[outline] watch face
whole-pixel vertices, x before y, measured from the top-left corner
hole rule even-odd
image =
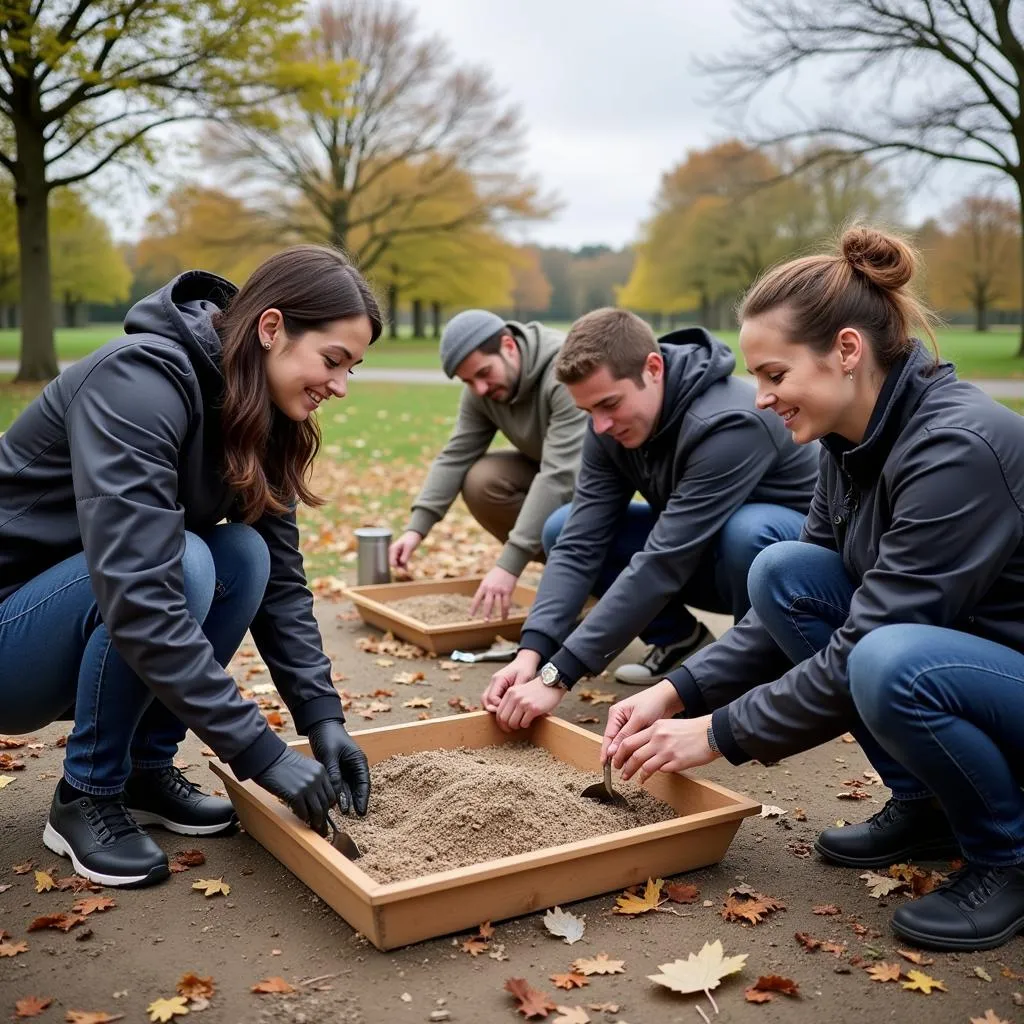
[[[540,673],[540,677],[543,683],[548,686],[552,686],[557,682],[558,676],[558,669],[552,664],[548,663],[543,666]]]

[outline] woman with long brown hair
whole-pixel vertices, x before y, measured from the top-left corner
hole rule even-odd
[[[104,885],[143,886],[168,877],[168,858],[140,826],[153,823],[186,835],[215,835],[236,824],[230,802],[201,793],[172,763],[179,743],[189,727],[243,778],[252,778],[319,831],[332,804],[365,814],[370,791],[366,758],[347,732],[305,580],[295,515],[296,503],[319,504],[307,476],[321,439],[314,413],[323,402],[346,395],[346,378],[382,330],[379,308],[366,282],[339,252],[319,246],[295,246],[266,259],[240,289],[205,271],[186,272],[131,308],[122,335],[58,375],[0,439],[0,733],[28,733],[60,718],[75,718],[43,837],[50,850],[70,857],[77,872]],[[248,629],[300,731],[308,736],[315,760],[287,748],[224,670]]]
[[[723,755],[733,763],[779,760],[851,730],[893,796],[865,823],[822,831],[815,846],[832,863],[864,870],[903,861],[964,856],[965,865],[934,891],[895,910],[892,927],[906,941],[950,951],[998,947],[1024,928],[1024,779],[1020,724],[1024,715],[1024,418],[998,404],[943,363],[913,333],[930,333],[930,312],[909,292],[916,256],[903,239],[860,227],[845,232],[838,251],[785,263],[754,284],[740,308],[740,347],[758,386],[758,403],[777,412],[798,443],[822,440],[818,484],[800,540],[772,544],[754,559],[747,580],[752,609],[737,625],[650,690],[611,708],[603,751],[627,776],[695,767]]]

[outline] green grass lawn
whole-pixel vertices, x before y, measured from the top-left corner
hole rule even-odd
[[[969,330],[947,329],[938,333],[939,346],[943,357],[956,363],[960,376],[967,378],[1024,378],[1024,360],[1015,356],[1020,339],[1017,329],[997,329],[981,334]],[[368,353],[365,364],[374,368],[417,369],[439,369],[438,344],[435,339],[412,339],[405,328],[399,339],[381,338]],[[59,359],[73,360],[81,357],[120,333],[120,325],[109,324],[57,331],[57,346]],[[20,338],[18,330],[0,330],[0,360],[17,360]],[[737,350],[737,331],[722,331],[716,333],[737,352],[739,366],[743,365]],[[553,327],[565,330],[568,324],[552,323]]]

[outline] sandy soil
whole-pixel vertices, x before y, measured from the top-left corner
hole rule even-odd
[[[0,928],[28,942],[29,952],[0,960],[0,1013],[13,1016],[15,1001],[29,995],[55,999],[40,1021],[62,1021],[68,1009],[104,1011],[142,1022],[149,1002],[173,996],[177,980],[188,971],[213,977],[218,989],[199,1019],[205,1024],[282,1020],[297,1024],[419,1022],[443,1008],[454,1022],[521,1021],[502,985],[508,977],[523,977],[567,1006],[616,1002],[618,1014],[588,1011],[592,1021],[638,1024],[696,1020],[699,1001],[714,1019],[706,1000],[663,991],[646,979],[662,965],[720,937],[728,954],[749,953],[746,969],[715,990],[723,1021],[851,1022],[920,1021],[966,1023],[991,1008],[1005,1021],[1024,1021],[1024,1011],[1012,997],[1024,984],[1001,975],[1003,965],[1024,975],[1024,941],[1020,937],[999,951],[967,955],[935,955],[935,963],[923,969],[949,989],[929,996],[874,982],[848,959],[880,953],[889,962],[900,960],[886,919],[902,897],[871,900],[856,871],[827,866],[805,853],[818,830],[843,817],[855,821],[881,807],[888,793],[869,784],[870,800],[837,800],[842,784],[869,768],[857,746],[837,741],[777,765],[733,768],[723,761],[702,771],[707,777],[789,811],[782,819],[747,818],[721,864],[684,876],[701,890],[700,902],[678,908],[682,916],[651,913],[633,920],[610,914],[615,900],[608,894],[569,907],[587,917],[586,937],[571,947],[545,933],[540,914],[498,924],[494,941],[503,944],[508,961],[469,957],[448,937],[385,954],[376,951],[247,835],[205,840],[154,833],[169,853],[198,846],[208,861],[152,889],[130,892],[107,890],[118,906],[88,919],[92,937],[78,942],[82,930],[25,932],[28,922],[40,914],[69,910],[74,897],[67,893],[35,893],[32,874],[14,875],[11,865],[31,860],[44,869],[58,860],[42,846],[41,832],[62,759],[54,743],[66,727],[53,726],[38,735],[47,746],[0,793],[0,886]],[[365,726],[414,720],[422,712],[400,706],[411,693],[434,696],[434,715],[448,713],[447,697],[459,696],[476,704],[492,667],[460,666],[461,679],[453,683],[435,662],[400,662],[386,669],[353,644],[367,630],[344,616],[350,606],[321,603],[318,609],[328,650],[349,691],[394,687],[393,710]],[[756,927],[724,922],[718,912],[728,888],[743,882],[788,904]],[[625,974],[591,978],[587,988],[569,994],[554,988],[547,977],[567,970],[572,959],[603,952],[625,961]],[[773,972],[798,981],[802,997],[755,1005],[744,1002],[744,987]],[[181,752],[194,780],[214,786],[200,742],[190,735]],[[255,982],[273,975],[301,985],[295,996],[258,996],[249,991]],[[844,956],[805,952],[793,938],[796,931],[847,945]],[[602,722],[586,726],[599,732],[608,711],[570,696],[558,711],[569,720],[596,714]],[[205,898],[190,885],[199,878],[223,878],[232,886],[230,897]],[[429,686],[391,686],[390,677],[401,669],[424,670]],[[841,906],[840,916],[815,916],[811,907],[827,902]],[[628,690],[605,677],[591,686],[625,695]],[[796,807],[806,810],[806,822],[794,821]],[[858,938],[854,923],[874,930]],[[254,674],[246,685],[257,685],[268,677]]]

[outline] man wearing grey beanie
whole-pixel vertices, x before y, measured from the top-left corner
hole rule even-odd
[[[432,526],[443,518],[460,491],[473,517],[505,545],[475,594],[470,615],[507,617],[517,579],[529,561],[542,555],[541,532],[549,515],[571,499],[580,460],[587,418],[554,375],[554,363],[565,334],[533,322],[524,324],[504,320],[490,311],[471,309],[459,313],[447,323],[440,342],[441,365],[449,378],[457,377],[466,384],[453,433],[432,464],[424,484],[413,504],[408,528],[390,547],[391,566],[403,569]],[[509,440],[513,450],[487,451],[498,430]]]

